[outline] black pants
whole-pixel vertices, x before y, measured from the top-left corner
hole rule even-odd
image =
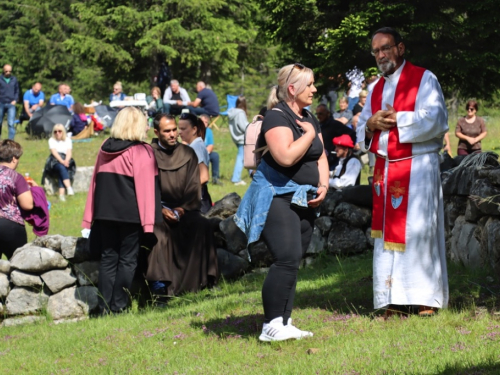
[[[129,305],[128,291],[131,286],[136,268],[141,236],[144,233],[140,224],[100,220],[93,224],[98,224],[100,228],[100,241],[96,241],[101,248],[101,261],[100,265],[98,287],[100,294],[99,305],[101,313],[106,313],[110,311],[119,312],[125,309]]]
[[[3,253],[9,259],[11,258],[14,252],[17,248],[21,247],[27,243],[27,235],[26,231],[25,226],[14,222],[8,219],[0,218],[0,259]]]
[[[262,234],[263,238],[274,259],[274,263],[270,268],[262,289],[262,295],[265,318],[265,322],[268,323],[275,318],[282,316],[285,326],[290,316],[293,306],[298,271],[301,260],[306,251],[312,236],[315,214],[314,208],[298,208],[290,205],[291,195],[274,197]]]

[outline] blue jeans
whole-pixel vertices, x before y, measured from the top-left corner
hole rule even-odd
[[[231,181],[234,183],[241,181],[241,175],[244,165],[244,159],[243,161],[244,153],[244,146],[242,145],[237,145],[238,150],[234,167],[233,174]]]
[[[57,164],[53,166],[53,172],[54,170],[57,174],[59,178],[58,182],[59,188],[63,188],[64,187],[63,180],[69,180],[69,174],[67,169],[65,166],[58,162]]]
[[[211,166],[212,164],[212,171],[211,176],[212,174],[212,179],[216,178],[217,180],[219,177],[219,155],[217,152],[213,151],[209,154],[209,155]]]
[[[188,106],[187,109],[189,109],[190,113],[194,114],[194,115],[198,116],[202,114],[208,114],[206,110],[204,108],[200,107],[196,107]]]
[[[15,127],[15,123],[16,109],[15,105],[13,105],[9,103],[0,103],[0,134],[1,132],[1,124],[3,123],[3,119],[6,111],[7,113],[8,135],[9,139],[13,140],[16,132]]]

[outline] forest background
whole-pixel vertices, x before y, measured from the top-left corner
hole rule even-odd
[[[428,68],[436,74],[449,101],[450,109],[455,112],[459,101],[473,97],[486,101],[487,106],[495,106],[500,79],[500,46],[499,42],[500,8],[495,0],[479,0],[474,2],[462,0],[367,1],[359,0],[145,0],[138,1],[107,0],[0,0],[0,62],[11,64],[24,92],[36,81],[42,82],[46,96],[55,93],[60,82],[69,83],[76,101],[107,100],[115,81],[123,81],[124,93],[148,92],[155,83],[161,64],[168,63],[172,78],[177,78],[193,97],[195,83],[202,79],[212,86],[222,105],[226,94],[245,94],[253,113],[264,105],[269,89],[275,81],[277,70],[286,63],[300,62],[314,69],[320,93],[326,89],[328,78],[346,72],[356,66],[365,71],[373,72],[375,63],[369,51],[371,33],[381,26],[393,26],[402,33],[407,49],[407,56],[413,63]]]

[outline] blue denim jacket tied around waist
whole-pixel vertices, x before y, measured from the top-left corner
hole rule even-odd
[[[317,194],[317,187],[310,185],[300,185],[271,167],[262,159],[255,174],[254,174],[252,183],[245,194],[237,211],[233,218],[236,224],[246,235],[248,240],[247,245],[258,241],[263,230],[272,201],[274,196],[283,195],[293,193],[291,204],[304,208],[308,207],[307,193]]]

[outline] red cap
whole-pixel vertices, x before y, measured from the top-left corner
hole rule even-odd
[[[341,135],[341,136],[333,138],[333,144],[350,148],[354,148],[354,144],[351,137],[349,135],[345,134]]]

